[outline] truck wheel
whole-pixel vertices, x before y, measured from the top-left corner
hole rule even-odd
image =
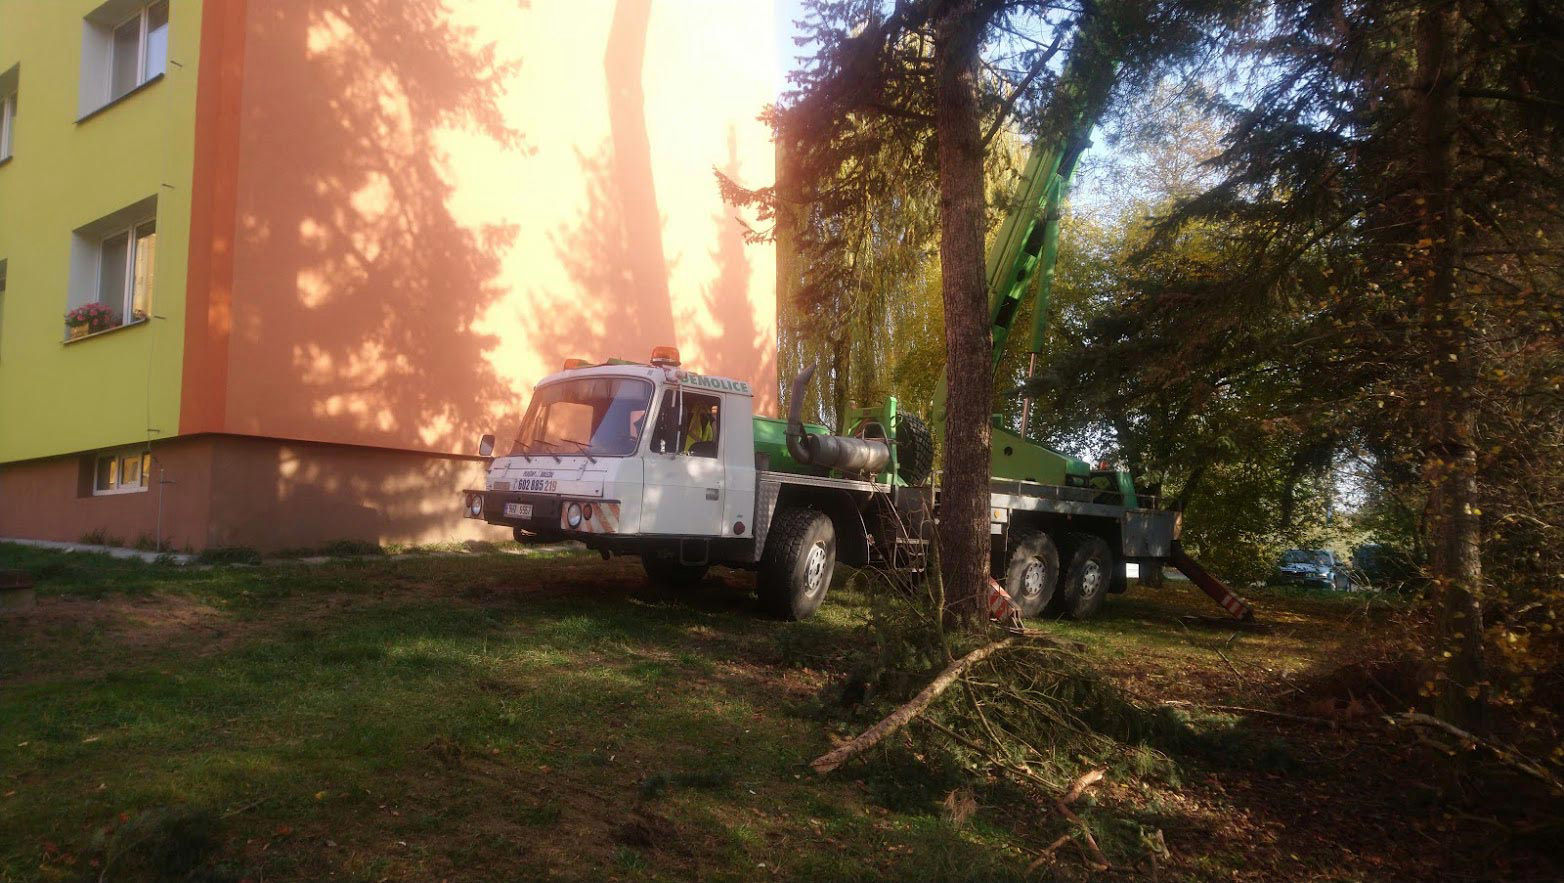
[[[1007,566],[1004,573],[1004,586],[1024,618],[1039,615],[1053,598],[1058,583],[1059,569],[1059,555],[1054,542],[1044,532],[1033,530],[1021,530],[1014,533]]]
[[[802,620],[813,614],[823,601],[830,583],[836,560],[834,528],[828,517],[817,510],[806,508],[791,508],[778,513],[767,536],[758,579],[758,593],[762,606],[771,615],[790,620]]]
[[[916,487],[924,484],[932,473],[934,452],[932,433],[926,424],[913,414],[896,414],[896,447],[898,475],[907,486]]]
[[[650,580],[660,587],[672,589],[682,589],[691,587],[699,583],[707,575],[708,565],[690,565],[682,564],[673,558],[644,555],[642,559],[643,566]]]
[[[1071,537],[1070,562],[1059,588],[1059,611],[1069,617],[1082,620],[1090,618],[1100,609],[1112,581],[1112,555],[1106,542],[1093,535],[1078,534]]]

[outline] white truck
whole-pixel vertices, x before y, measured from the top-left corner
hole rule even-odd
[[[645,364],[615,360],[595,365],[574,359],[539,383],[510,452],[491,459],[483,487],[464,491],[465,516],[512,528],[518,540],[576,540],[604,555],[638,555],[652,581],[674,588],[694,584],[715,564],[756,571],[758,594],[768,613],[793,620],[810,616],[824,600],[836,563],[917,572],[924,568],[938,513],[938,489],[931,481],[932,449],[927,428],[912,416],[896,414],[894,398],[879,411],[860,412],[848,436],[803,424],[798,413],[809,371],[793,384],[790,420],[755,416],[749,383],[685,371],[673,349],[659,346]],[[995,479],[991,495],[993,572],[1025,616],[1047,612],[1086,618],[1098,609],[1107,593],[1124,591],[1126,562],[1159,568],[1175,556],[1179,515],[1127,502],[1105,488]],[[493,456],[494,436],[480,440],[480,454]]]

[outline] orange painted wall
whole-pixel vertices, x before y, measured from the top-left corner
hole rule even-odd
[[[209,546],[252,546],[263,551],[316,547],[329,540],[347,539],[386,544],[416,544],[470,540],[510,540],[511,531],[460,516],[458,488],[481,486],[484,464],[476,458],[434,457],[422,453],[236,436],[214,438],[211,476],[211,513],[207,528]]]
[[[220,162],[207,189],[209,214],[205,275],[215,280],[207,302],[206,345],[190,348],[183,428],[418,450],[470,452],[478,433],[511,434],[533,381],[572,356],[644,358],[654,344],[676,343],[695,370],[749,379],[768,408],[775,388],[774,265],[770,248],[744,245],[740,227],[718,196],[713,168],[755,185],[772,180],[773,150],[756,115],[771,98],[776,63],[771,4],[720,0],[471,0],[406,4],[397,0],[252,0],[242,8],[242,78],[211,81],[203,58],[203,97],[233,93],[239,113],[225,136],[222,99],[206,106],[197,130],[237,151],[232,208],[222,203]],[[232,251],[221,242],[231,217]],[[220,288],[231,269],[231,300]]]

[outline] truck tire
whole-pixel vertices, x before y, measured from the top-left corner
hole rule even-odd
[[[836,545],[833,525],[829,518],[818,510],[807,508],[789,508],[777,514],[768,533],[758,577],[758,594],[762,606],[770,615],[789,620],[802,620],[813,614],[823,601],[829,586],[836,561]]]
[[[934,454],[932,434],[927,424],[913,414],[897,414],[896,419],[896,448],[898,475],[908,487],[922,486],[932,473]]]
[[[697,584],[707,575],[708,565],[686,565],[671,557],[658,557],[649,554],[642,556],[642,563],[648,577],[657,586],[670,589],[685,589]]]
[[[1057,610],[1065,616],[1080,620],[1089,619],[1100,609],[1112,581],[1113,558],[1107,543],[1097,536],[1084,534],[1074,534],[1069,537],[1069,562],[1057,594]]]
[[[1022,529],[1012,535],[1011,548],[1003,578],[1004,587],[1023,617],[1038,616],[1052,601],[1059,582],[1059,555],[1055,544],[1047,534],[1036,530]]]

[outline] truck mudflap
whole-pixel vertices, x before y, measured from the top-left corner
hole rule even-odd
[[[1180,543],[1175,540],[1171,545],[1171,553],[1168,558],[1169,563],[1185,575],[1234,618],[1241,621],[1251,621],[1254,617],[1254,612],[1250,604],[1231,590],[1221,581],[1198,564],[1183,551]]]

